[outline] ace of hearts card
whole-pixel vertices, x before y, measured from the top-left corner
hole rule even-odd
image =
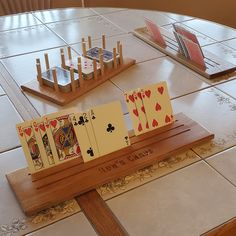
[[[89,116],[91,120],[92,125],[98,147],[99,154],[102,156],[118,150],[126,147],[130,145],[130,141],[127,128],[126,127],[121,106],[119,100],[114,102],[98,106],[94,108],[89,110]]]
[[[47,134],[54,159],[56,163],[57,164],[74,159],[75,158],[81,157],[81,153],[77,139],[74,130],[73,126],[70,120],[69,116],[75,113],[77,111],[74,109],[70,109],[58,112],[57,112],[43,117],[46,129]]]
[[[30,173],[34,173],[42,170],[48,167],[46,157],[41,151],[36,140],[34,131],[32,126],[31,121],[27,121],[16,125],[17,132],[27,161]]]
[[[147,118],[149,125],[150,130],[152,130],[169,124],[173,122],[174,122],[173,112],[168,92],[167,83],[165,82],[159,82],[161,83],[154,84],[141,89],[142,96],[145,109]]]

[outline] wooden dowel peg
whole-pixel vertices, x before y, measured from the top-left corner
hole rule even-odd
[[[36,59],[36,63],[37,73],[37,79],[41,87],[43,85],[42,74],[40,60],[38,59]]]
[[[120,46],[120,41],[117,41],[117,51],[119,54]]]
[[[71,86],[72,92],[75,92],[76,90],[75,82],[74,77],[74,68],[71,67],[70,70]]]
[[[44,55],[46,67],[46,70],[49,70],[50,68],[48,55],[46,52]]]
[[[77,65],[78,64],[82,64],[81,61],[81,57],[78,57]]]
[[[123,63],[123,54],[122,49],[123,51],[122,46],[122,44],[120,44],[119,47],[119,51],[120,61],[120,65],[124,64]]]
[[[88,48],[90,49],[92,46],[91,36],[88,36]]]
[[[105,35],[103,33],[102,38],[102,48],[105,49],[106,47]]]
[[[78,72],[79,80],[79,84],[81,88],[84,86],[84,81],[82,73],[82,68],[81,63],[78,63]]]
[[[82,43],[86,41],[84,40],[86,39],[82,38]]]
[[[65,60],[64,49],[62,48],[60,49],[61,61],[61,67],[65,69],[66,65],[65,64]]]
[[[99,50],[99,61],[100,65],[101,75],[104,75],[104,68],[103,55],[103,51],[100,47]]]
[[[87,54],[86,49],[86,42],[82,42],[82,49],[83,55],[85,58]]]
[[[93,59],[93,63],[94,77],[95,81],[98,77],[97,72],[97,63],[96,59]]]
[[[68,59],[71,60],[72,60],[71,47],[69,47],[71,46],[67,47],[68,55]]]
[[[118,68],[117,67],[117,61],[116,52],[116,48],[113,48],[113,61],[114,69]]]
[[[52,70],[54,85],[54,90],[57,92],[59,92],[59,88],[58,84],[57,75],[56,68],[53,68]]]

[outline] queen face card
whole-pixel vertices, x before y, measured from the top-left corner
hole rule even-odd
[[[55,159],[56,163],[56,164],[61,163],[65,161],[71,160],[75,158],[81,157],[81,153],[76,136],[74,130],[73,126],[69,118],[69,116],[75,113],[75,109],[70,109],[66,110],[51,114],[43,117],[46,129],[54,159]]]
[[[82,113],[78,113],[71,115],[70,116],[74,129],[80,148],[84,162],[90,161],[95,159],[95,158],[99,157],[99,154],[97,150],[97,147],[94,134],[91,128],[92,133],[91,134],[88,126],[90,121],[87,113],[85,112]],[[90,136],[92,135],[93,137]]]
[[[142,95],[148,121],[150,130],[151,130],[164,126],[173,122],[174,120],[172,108],[171,103],[169,96],[166,82],[160,82],[160,83],[152,85],[149,86],[142,89],[141,90]]]
[[[34,131],[32,126],[31,121],[27,121],[16,125],[17,132],[23,149],[28,165],[30,173],[34,173],[42,170],[46,168],[47,165],[44,162],[43,158],[41,154],[40,149],[36,141]]]
[[[130,145],[130,139],[129,141],[128,131],[125,125],[122,109],[119,100],[111,103],[98,106],[90,110],[89,114],[96,139],[96,143],[97,142],[100,155],[101,156],[105,155],[112,152],[119,150]]]
[[[55,165],[55,161],[53,156],[50,144],[48,138],[45,125],[43,119],[41,118],[39,118],[32,121],[32,125],[34,130],[36,141],[40,149],[40,152],[44,155],[46,160],[45,162],[48,167]]]
[[[157,42],[159,44],[163,46],[166,46],[166,43],[157,25],[150,20],[146,18],[145,19],[145,23],[148,30],[153,40]]]

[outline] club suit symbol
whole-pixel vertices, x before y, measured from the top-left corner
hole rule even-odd
[[[106,128],[107,132],[108,132],[112,133],[115,129],[115,127],[111,124],[109,122],[107,129]]]
[[[87,150],[87,154],[89,154],[92,158],[94,155],[94,153],[92,148],[91,147]]]

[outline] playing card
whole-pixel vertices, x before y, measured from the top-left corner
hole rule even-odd
[[[134,98],[136,107],[137,108],[137,112],[139,116],[140,124],[141,122],[142,132],[147,132],[149,129],[149,124],[147,118],[145,109],[141,93],[141,89],[136,89],[133,93]]]
[[[189,56],[190,60],[191,60],[201,66],[205,68],[205,64],[204,57],[202,53],[201,49],[199,45],[184,37],[182,37],[182,39],[187,49]]]
[[[92,78],[94,70],[93,69],[93,60],[89,59],[90,58],[86,58],[82,56],[81,55],[81,60],[82,72],[85,78],[87,79]],[[74,58],[71,60],[66,61],[66,65],[68,68],[73,67],[77,72],[78,62],[78,58]],[[100,64],[98,62],[97,65],[97,69],[99,73],[100,68]]]
[[[150,130],[151,130],[164,126],[173,122],[174,120],[172,108],[168,92],[168,90],[166,82],[160,82],[160,83],[148,86],[142,89],[141,90],[144,106],[146,111],[146,115],[149,123],[149,126]]]
[[[146,18],[145,19],[145,23],[148,30],[153,40],[162,45],[162,46],[166,46],[166,43],[162,35],[161,34],[159,27],[154,23],[150,20]]]
[[[99,61],[99,47],[94,47],[90,49],[87,52],[87,57],[93,59],[97,59],[95,60]],[[103,55],[103,59],[104,63],[108,63],[113,61],[113,52],[110,51],[105,49],[102,49]],[[119,54],[117,52],[116,57],[119,58]]]
[[[42,170],[45,169],[46,165],[43,160],[38,144],[37,144],[31,121],[27,121],[16,125],[17,132],[23,149],[28,165],[30,173],[34,173]]]
[[[180,38],[178,33],[174,31],[173,32],[173,33],[175,37],[179,47],[179,52],[187,58],[189,58],[188,52],[184,43],[183,42],[182,38]]]
[[[130,116],[133,126],[135,135],[139,135],[139,134],[143,133],[143,129],[139,116],[137,108],[135,103],[135,99],[133,93],[135,91],[131,90],[133,91],[129,91],[124,94],[126,103],[127,105]]]
[[[90,110],[89,114],[94,132],[98,146],[100,156],[119,150],[130,145],[130,139],[129,141],[128,131],[125,125],[122,109],[119,100],[111,103],[98,106]]]
[[[45,158],[46,159],[45,163],[46,163],[48,167],[55,165],[55,161],[52,152],[49,142],[46,130],[43,119],[41,118],[39,118],[32,121],[32,125],[34,130],[36,141],[39,147],[41,153]]]
[[[93,160],[99,156],[97,150],[96,146],[94,147],[92,146],[88,132],[86,126],[86,124],[90,122],[86,112],[82,113],[78,113],[71,115],[70,116],[74,129],[80,148],[84,162],[90,161]],[[94,136],[94,140],[95,142],[95,138]]]
[[[51,114],[43,117],[50,145],[53,155],[56,164],[76,158],[81,157],[81,154],[77,139],[74,130],[72,123],[70,122],[69,115],[73,115],[76,111],[73,109],[68,109],[70,110],[66,110]]]

